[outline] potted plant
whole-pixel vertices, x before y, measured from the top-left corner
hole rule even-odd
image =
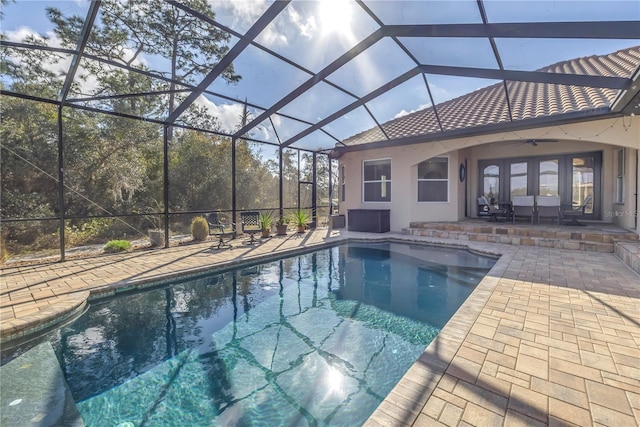
[[[280,216],[278,220],[276,222],[277,235],[280,236],[286,236],[287,232],[288,222],[289,222],[288,218],[284,217],[285,216]]]
[[[264,212],[260,212],[258,220],[262,231],[262,237],[265,238],[269,237],[270,232],[273,221],[273,213],[270,211],[265,213]]]
[[[294,224],[298,227],[298,233],[304,233],[307,225],[310,221],[310,215],[305,211],[299,209],[292,214],[292,220]]]

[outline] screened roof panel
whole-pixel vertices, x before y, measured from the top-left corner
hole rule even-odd
[[[311,77],[311,75],[253,46],[248,46],[233,63],[236,72],[242,77],[239,82],[230,84],[219,78],[209,86],[208,90],[228,96],[242,101],[246,100],[251,103],[265,108],[271,105],[286,95]]]
[[[330,149],[334,147],[338,141],[325,133],[321,130],[317,130],[312,133],[306,137],[302,138],[291,145],[292,148],[297,148],[311,150],[317,150]]]
[[[155,3],[139,0],[66,1],[60,2],[17,0],[2,5],[2,95],[46,99],[163,121],[167,125],[177,123],[287,145],[323,149],[330,139],[319,128],[349,145],[409,137],[432,139],[473,132],[478,128],[505,129],[521,120],[565,121],[574,116],[602,116],[631,111],[631,100],[638,96],[638,65],[640,61],[640,8],[637,1],[522,1],[488,0],[430,1],[327,0],[323,1],[208,1],[184,0]],[[46,7],[52,5],[61,11],[48,17]],[[170,89],[176,89],[173,107],[169,106]],[[512,104],[513,117],[509,118],[507,96]],[[241,120],[246,103],[250,114]],[[624,100],[612,111],[614,99]],[[496,52],[504,67],[499,67]]]
[[[364,107],[360,107],[353,110],[323,127],[323,129],[331,135],[341,140],[345,139],[355,132],[359,132],[376,126],[376,124]]]
[[[431,106],[432,104],[422,75],[418,75],[381,95],[366,103],[367,106],[377,120],[381,123],[394,119]]]
[[[344,54],[373,32],[380,27],[353,0],[324,0],[322,1],[292,1],[285,10],[274,19],[256,39],[258,43],[309,70],[313,72],[317,72],[324,68],[340,56]]]
[[[518,22],[568,22],[591,21],[623,21],[640,19],[640,8],[636,0],[599,0],[577,1],[541,1],[537,0],[517,1],[491,0],[483,0],[489,22],[503,23]]]
[[[214,20],[222,25],[244,35],[254,22],[266,11],[269,6],[270,2],[257,0],[236,0],[232,1],[226,0],[207,0],[215,12]],[[180,0],[179,3],[187,5],[191,2]]]
[[[262,122],[255,127],[249,132],[249,136],[254,139],[261,141],[270,143],[279,144],[278,138],[274,129],[273,122],[270,118],[268,118]],[[257,116],[259,113],[256,111],[254,114]]]
[[[34,32],[49,36],[51,45],[61,47],[60,39],[53,32],[54,26],[47,16],[47,8],[53,7],[61,11],[63,15],[76,15],[80,17],[80,25],[84,22],[89,6],[89,2],[81,1],[64,1],[56,2],[35,0],[33,1],[22,1],[10,2],[2,5],[2,33],[10,40],[16,41],[23,38],[26,35]]]
[[[186,125],[194,127],[199,127],[204,129],[218,132],[231,133],[240,128],[240,124],[244,113],[244,104],[231,101],[208,94],[203,94],[194,103],[191,110],[188,110],[180,116],[177,122]],[[206,111],[212,117],[210,118],[205,114],[200,114],[201,111]],[[249,111],[249,115],[254,114]]]
[[[2,55],[3,65],[0,69],[0,80],[5,88],[10,88],[18,93],[54,100],[58,98],[64,82],[61,76],[69,67],[74,55],[57,52],[50,52],[34,49],[11,47],[3,50]]]
[[[307,129],[310,125],[299,121],[288,118],[278,114],[274,114],[271,118],[274,127],[278,137],[281,142],[284,142],[288,139]]]
[[[422,64],[429,65],[435,65],[465,67],[487,68],[498,69],[499,67],[488,38],[467,38],[463,37],[455,38],[434,37],[420,38],[415,37],[411,38],[398,38]]]
[[[379,41],[330,75],[328,80],[359,96],[363,96],[382,86],[402,74],[415,67],[416,65],[391,38],[386,38]],[[384,67],[378,66],[385,63]]]
[[[279,111],[288,115],[294,116],[314,123],[326,117],[336,111],[353,102],[356,99],[347,94],[324,82],[320,82],[283,107]]]
[[[574,57],[569,59],[599,55],[605,55],[622,49],[626,49],[640,44],[640,38],[636,40],[566,39],[543,38],[545,39],[523,38],[508,39],[504,38],[496,38],[495,42],[499,49],[503,64],[505,69],[523,71],[529,71],[540,70],[549,72],[592,75],[619,76],[619,67],[608,61],[603,61],[599,64],[590,64],[588,65],[566,61],[566,49],[570,49]],[[626,71],[625,76],[630,77],[634,67]],[[557,47],[563,45],[563,50]],[[557,66],[559,62],[565,63]],[[527,55],[522,54],[527,51]]]
[[[432,24],[457,23],[482,23],[481,16],[478,10],[477,2],[473,0],[462,0],[456,1],[443,0],[439,1],[371,1],[365,2],[366,6],[372,10],[380,19],[385,25]]]

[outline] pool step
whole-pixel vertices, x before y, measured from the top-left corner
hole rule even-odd
[[[85,425],[72,397],[52,346],[46,340],[0,368],[2,383],[0,390],[1,411],[0,426],[36,426],[40,427],[53,426],[81,427]]]
[[[638,241],[638,235],[624,230],[608,232],[597,229],[581,228],[568,230],[564,228],[523,227],[506,223],[479,223],[475,224],[453,223],[435,223],[413,222],[409,228],[403,229],[403,234],[467,241],[473,241],[556,248],[584,251],[603,252],[614,253],[614,242],[621,240]]]

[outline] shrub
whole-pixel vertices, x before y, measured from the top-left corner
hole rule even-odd
[[[200,216],[201,217],[196,217],[192,219],[191,226],[191,233],[194,240],[199,241],[205,241],[208,237],[209,233],[209,229],[207,221],[204,217]]]
[[[113,253],[127,251],[131,249],[131,242],[127,240],[111,240],[105,244],[103,249],[105,253]]]

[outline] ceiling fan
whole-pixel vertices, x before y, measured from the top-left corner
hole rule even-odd
[[[556,139],[549,139],[541,138],[538,138],[534,139],[528,139],[523,142],[526,143],[533,145],[531,146],[538,146],[539,143],[554,142],[558,142],[558,140]]]

